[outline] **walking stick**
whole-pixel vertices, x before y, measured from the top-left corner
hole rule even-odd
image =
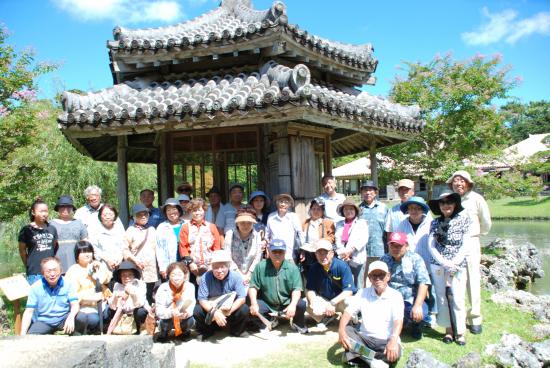
[[[454,308],[452,306],[454,303],[454,296],[451,285],[453,276],[449,272],[445,272],[446,279],[446,283],[445,294],[447,300],[452,331],[453,333],[453,337],[456,339],[458,335],[457,330],[456,320],[456,316],[454,312]]]

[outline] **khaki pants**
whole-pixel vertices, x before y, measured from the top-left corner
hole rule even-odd
[[[480,267],[481,251],[480,240],[478,236],[469,238],[469,254],[466,258],[467,263],[466,267],[467,271],[467,281],[466,288],[468,297],[470,304],[470,308],[467,312],[467,323],[471,325],[481,325],[482,323],[481,309],[480,274]]]
[[[311,302],[312,303],[308,303],[306,310],[309,315],[313,319],[318,323],[325,317],[326,317],[325,312],[327,306],[330,305],[330,301],[329,301],[324,298],[320,296],[315,296]],[[335,307],[337,313],[343,313],[347,304],[345,299],[337,304]]]

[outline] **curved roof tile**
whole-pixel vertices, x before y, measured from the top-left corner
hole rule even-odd
[[[115,41],[108,42],[108,47],[113,51],[124,50],[128,51],[138,49],[169,49],[173,47],[186,47],[190,45],[201,44],[239,38],[250,34],[261,33],[266,29],[280,26],[299,43],[310,48],[318,53],[329,57],[338,62],[373,72],[376,67],[377,61],[373,56],[373,48],[371,44],[359,45],[353,45],[329,40],[309,33],[295,24],[288,24],[288,18],[286,14],[286,5],[278,0],[268,9],[260,11],[253,9],[250,0],[224,0],[221,6],[196,18],[176,25],[162,27],[130,30],[122,27],[115,27],[113,33]]]
[[[356,95],[311,83],[310,72],[306,65],[300,64],[292,68],[270,61],[261,68],[259,73],[217,76],[210,79],[205,78],[156,82],[139,79],[86,95],[64,92],[62,99],[64,112],[57,118],[63,129],[75,125],[96,127],[116,121],[132,121],[138,124],[144,119],[167,118],[175,116],[182,120],[187,116],[198,116],[202,114],[214,115],[220,112],[231,113],[238,110],[250,110],[292,103],[318,109],[325,113],[339,116],[369,124],[401,131],[416,132],[420,131],[424,125],[420,118],[420,109],[416,106],[408,107],[394,103],[382,98],[369,95],[364,92]]]

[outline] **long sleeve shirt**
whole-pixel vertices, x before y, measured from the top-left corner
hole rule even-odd
[[[169,286],[169,282],[165,282],[159,286],[155,296],[155,308],[156,316],[161,319],[168,319],[173,317],[173,309],[172,305],[173,301],[173,293]],[[193,316],[193,310],[196,304],[195,293],[195,286],[186,280],[184,284],[184,289],[180,300],[177,300],[176,307],[187,312],[189,316]]]
[[[475,237],[473,236],[485,235],[490,231],[492,224],[490,211],[487,203],[483,197],[479,193],[472,191],[467,191],[461,198],[461,203],[464,208],[466,213],[471,218],[470,231],[470,236]]]
[[[158,281],[157,270],[156,249],[157,245],[155,228],[151,226],[145,228],[143,227],[134,225],[128,228],[125,234],[123,250],[124,259],[127,260],[132,256],[145,264],[142,273],[143,280],[148,283],[154,282]],[[146,238],[146,241],[141,250],[138,249],[140,245]]]
[[[336,225],[336,231],[335,235],[336,243],[336,250],[338,254],[349,249],[353,249],[351,260],[356,263],[365,264],[367,257],[367,245],[369,237],[369,228],[367,223],[365,220],[355,217],[349,230],[349,236],[347,242],[343,242],[342,238],[345,224],[345,220],[339,221]]]
[[[279,239],[284,241],[286,245],[285,259],[293,260],[295,247],[297,238],[302,245],[305,241],[305,237],[297,214],[293,212],[288,212],[282,217],[275,211],[269,215],[267,223],[266,234],[268,240],[271,241],[275,239]]]

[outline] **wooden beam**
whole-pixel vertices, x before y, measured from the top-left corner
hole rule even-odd
[[[117,142],[117,195],[119,202],[119,217],[126,228],[129,220],[128,191],[128,178],[127,171],[128,173],[127,160],[127,141],[126,136],[119,136]]]
[[[373,140],[373,142],[371,142],[369,154],[370,154],[370,158],[371,168],[370,166],[371,174],[371,179],[378,187],[378,167],[376,155],[376,144]]]

